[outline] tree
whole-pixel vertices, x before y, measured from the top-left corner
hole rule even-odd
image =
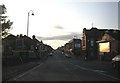
[[[14,22],[12,22],[8,19],[7,21],[8,16],[4,16],[6,12],[6,8],[5,5],[0,6],[2,7],[2,12],[1,19],[2,27],[2,31],[1,35],[2,33],[2,38],[4,38],[9,35],[9,30],[10,30],[13,23]]]

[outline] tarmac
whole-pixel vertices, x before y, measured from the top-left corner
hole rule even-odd
[[[38,61],[33,61],[35,62],[29,62],[21,64],[9,66],[2,66],[2,81],[6,81],[24,72],[40,64],[40,61],[38,64]]]
[[[24,72],[28,70],[33,68],[34,67],[40,64],[44,61],[46,60],[40,60],[38,61],[34,61],[21,64],[17,65],[9,66],[3,66],[2,69],[2,81],[6,81]],[[112,68],[111,62],[107,61],[100,61],[96,60],[90,61],[86,61],[80,58],[77,58],[77,60],[85,62],[83,63],[86,64],[90,65],[88,64],[93,65],[94,64],[95,65],[99,65],[99,67],[108,67]],[[112,72],[116,74],[113,74],[117,77],[118,74],[117,73],[119,72],[113,71],[115,69],[110,70],[112,71],[111,74]]]

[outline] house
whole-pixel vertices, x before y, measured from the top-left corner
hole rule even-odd
[[[98,59],[97,58],[98,53],[99,55],[98,49],[98,45],[96,41],[101,40],[101,39],[104,34],[106,30],[107,32],[107,29],[98,29],[95,27],[90,28],[92,29],[88,29],[84,28],[83,30],[82,37],[82,55],[83,59],[92,60]]]
[[[110,60],[115,56],[118,54],[120,54],[120,36],[119,38],[120,34],[120,30],[107,30],[102,37],[102,38],[99,42],[98,40],[99,48],[99,52],[103,54],[103,55],[100,56],[102,57],[99,57],[100,59],[105,60]]]
[[[73,39],[69,41],[67,42],[69,43],[67,43],[63,46],[61,48],[57,48],[60,50],[68,54],[75,55],[76,56],[80,56],[81,54],[81,39],[74,39],[76,38]]]
[[[24,51],[22,50],[26,51],[30,50],[31,42],[32,44],[32,39],[29,37],[25,35],[24,36],[21,34],[19,35],[17,35],[16,42],[16,50],[19,50]]]
[[[2,39],[2,51],[3,55],[7,55],[5,56],[12,54],[12,50],[16,49],[15,48],[15,44],[16,36],[15,36],[11,34],[9,35],[5,38]]]
[[[2,63],[3,65],[7,65],[12,63],[13,64],[17,63],[18,60],[16,56],[13,56],[13,49],[14,51],[16,47],[15,46],[16,38],[17,37],[11,34],[9,35],[5,38],[2,39]]]
[[[21,63],[26,62],[28,62],[29,58],[29,54],[31,54],[28,52],[31,52],[31,47],[32,39],[29,37],[25,35],[19,34],[21,35],[17,35],[16,38],[15,45],[15,49],[13,50],[13,54],[19,58]]]
[[[52,51],[52,47],[49,46],[44,44],[43,42],[36,39],[34,35],[33,36],[32,40],[30,37],[29,37],[25,35],[23,36],[22,34],[15,36],[11,34],[9,35],[5,38],[2,39],[2,43],[3,47],[2,45],[3,62],[5,62],[6,65],[6,62],[11,61],[12,63],[10,64],[16,63],[16,61],[19,63],[27,62],[32,59],[32,60],[35,59],[40,59],[42,55],[47,56],[44,54],[46,54],[51,51]]]
[[[46,57],[48,53],[52,51],[53,49],[51,46],[44,44],[42,40],[40,41],[36,39],[35,35],[33,35],[32,41],[31,46],[32,44],[32,48],[34,52],[37,57],[37,58],[41,58]]]
[[[69,43],[66,43],[63,48],[64,52],[68,54],[69,52],[70,54],[70,47]]]
[[[81,55],[81,39],[73,39],[69,41],[70,45],[70,50],[73,54],[79,56],[77,55]]]

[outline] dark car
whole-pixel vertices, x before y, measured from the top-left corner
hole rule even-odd
[[[114,68],[119,68],[120,70],[120,55],[116,55],[113,59],[112,57],[112,64]]]

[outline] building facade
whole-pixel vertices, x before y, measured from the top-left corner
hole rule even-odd
[[[65,53],[77,56],[79,56],[83,53],[81,53],[81,47],[82,49],[81,45],[82,47],[81,43],[81,39],[73,39],[69,41],[67,42],[69,43],[67,43],[63,46],[60,48],[58,48],[62,51],[66,52]],[[62,50],[62,49],[63,49],[64,50]]]
[[[69,47],[71,47],[70,50],[70,52],[71,50],[73,54],[77,56],[80,56],[81,54],[81,45],[82,47],[81,43],[81,39],[73,39],[69,41],[69,42],[71,46]]]
[[[90,60],[97,59],[98,51],[98,44],[95,42],[102,39],[101,38],[105,32],[107,30],[105,29],[98,29],[94,27],[90,28],[92,29],[88,29],[84,28],[83,30],[82,37],[82,55],[83,59],[84,59]]]
[[[41,40],[41,42],[35,38],[35,37],[34,35],[32,39],[29,37],[25,35],[24,36],[20,35],[15,36],[11,34],[9,35],[5,38],[2,39],[2,48],[3,46],[2,50],[2,54],[3,58],[2,56],[3,63],[7,64],[9,64],[5,62],[10,62],[8,61],[13,62],[10,64],[13,64],[17,62],[20,63],[27,62],[32,59],[32,60],[35,59],[40,59],[48,55],[46,54],[53,50],[51,46],[47,45],[45,45]]]
[[[103,60],[107,60],[111,61],[113,57],[114,57],[118,54],[120,54],[120,39],[119,34],[120,36],[120,30],[110,30],[106,31],[102,38],[102,40],[98,41],[99,47],[100,50],[99,51],[104,55],[100,55],[102,56],[98,58],[101,58]]]
[[[104,54],[106,54],[107,56],[108,52],[114,53],[112,52],[115,51],[113,52],[117,51],[118,52],[120,48],[120,46],[117,45],[120,44],[118,41],[120,40],[119,35],[120,35],[119,30],[109,29],[98,29],[93,27],[90,29],[83,28],[85,29],[83,29],[82,40],[82,55],[84,59],[92,60],[100,58],[99,57],[100,54],[101,56],[100,51],[100,50],[104,50],[99,48],[101,46],[97,43],[100,42],[98,43],[102,42],[100,43],[106,42],[106,45],[105,43],[103,47],[105,51],[105,48],[106,50],[106,52],[101,53]],[[106,49],[106,47],[109,47],[110,44],[110,48],[109,48]]]

